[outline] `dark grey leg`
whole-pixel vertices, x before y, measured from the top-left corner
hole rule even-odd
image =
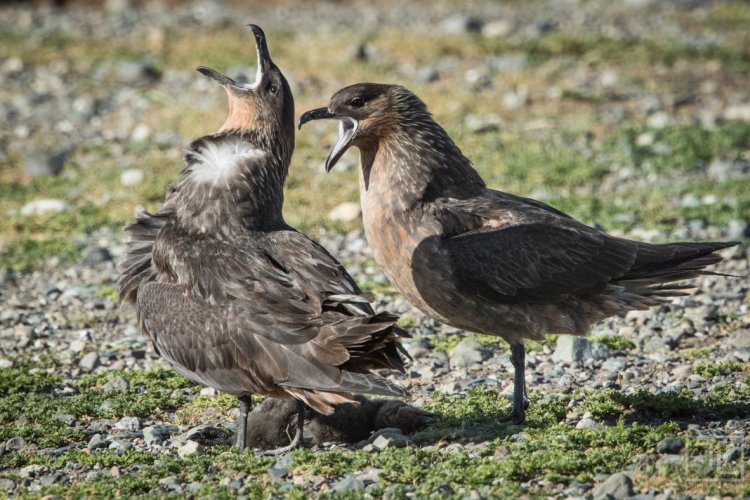
[[[272,450],[268,450],[261,452],[261,454],[275,456],[284,454],[298,447],[302,444],[303,440],[304,422],[305,420],[306,406],[303,402],[298,400],[297,402],[298,406],[297,422],[295,435],[289,445]]]
[[[239,415],[237,421],[237,432],[236,447],[239,453],[245,449],[246,441],[246,430],[248,414],[252,407],[251,396],[247,395],[238,396],[239,404]]]
[[[509,421],[515,424],[519,424],[523,422],[525,418],[525,411],[529,404],[529,401],[526,396],[525,375],[525,348],[521,343],[511,344],[511,362],[514,368],[514,390],[512,407],[509,415],[502,420]]]

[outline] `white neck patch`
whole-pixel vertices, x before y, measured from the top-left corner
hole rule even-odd
[[[190,178],[193,182],[214,184],[225,181],[233,175],[240,164],[247,160],[264,158],[267,153],[242,140],[233,141],[209,142],[192,153],[198,161],[191,166]]]

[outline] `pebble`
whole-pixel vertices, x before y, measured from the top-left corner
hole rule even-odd
[[[133,448],[133,444],[129,441],[125,440],[113,440],[108,447],[108,449],[116,452],[116,453],[121,455],[130,449]]]
[[[51,152],[45,151],[35,151],[27,152],[25,156],[25,170],[28,175],[33,177],[42,176],[52,176],[57,175],[62,171],[68,154],[68,150]]]
[[[188,440],[186,443],[178,448],[177,453],[180,458],[184,458],[198,452],[204,451],[205,447],[197,442],[196,441]]]
[[[679,439],[672,437],[666,437],[660,441],[657,445],[656,451],[661,454],[678,454],[685,446],[683,441]]]
[[[92,450],[105,448],[108,446],[106,440],[99,433],[95,433],[89,440],[87,447]]]
[[[552,355],[552,361],[570,364],[577,363],[582,363],[589,359],[599,360],[607,358],[610,354],[610,350],[604,345],[597,342],[593,342],[584,337],[568,335],[562,335],[557,338],[555,350]]]
[[[0,491],[2,491],[6,493],[11,493],[15,490],[16,486],[16,482],[11,479],[7,478],[0,478]]]
[[[85,372],[90,372],[94,370],[100,363],[99,355],[95,352],[90,352],[85,355],[81,359],[78,363],[81,369]]]
[[[106,393],[121,392],[125,392],[129,390],[130,386],[128,380],[118,374],[117,376],[113,377],[103,384],[101,387],[102,392]]]
[[[338,205],[328,213],[328,219],[331,220],[349,222],[358,219],[361,214],[361,208],[359,203],[349,202],[345,202]]]
[[[598,430],[604,428],[604,425],[594,420],[591,413],[587,412],[583,416],[580,421],[576,425],[576,429]]]
[[[360,490],[364,489],[365,485],[363,481],[357,478],[356,475],[351,474],[343,478],[334,484],[332,488],[332,492],[341,492],[355,490]]]
[[[143,427],[143,437],[147,445],[151,445],[165,441],[171,435],[178,431],[178,428],[174,426],[164,425],[156,425],[152,426]]]
[[[456,346],[449,355],[449,364],[452,369],[461,368],[467,368],[476,364],[481,364],[484,358],[481,346],[476,342],[470,339],[462,339]]]
[[[120,176],[120,181],[123,186],[129,187],[138,185],[142,183],[145,177],[144,172],[140,169],[135,168],[131,168],[123,171]]]
[[[115,429],[133,432],[140,430],[141,426],[140,420],[136,417],[122,417],[115,425]]]
[[[398,429],[392,428],[387,428],[379,430],[371,436],[368,440],[376,449],[381,450],[388,448],[402,448],[408,446],[412,446],[413,442]]]
[[[20,213],[24,216],[30,216],[64,212],[70,210],[71,206],[67,202],[57,199],[38,199],[25,204],[21,209]]]

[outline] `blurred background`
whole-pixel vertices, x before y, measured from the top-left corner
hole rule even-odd
[[[397,82],[420,95],[492,187],[542,199],[590,223],[643,240],[745,238],[750,234],[750,3],[739,1],[547,1],[403,2],[399,1],[237,2],[109,0],[105,1],[5,2],[0,7],[0,206],[0,268],[31,269],[110,258],[117,250],[121,227],[131,218],[135,205],[158,208],[166,186],[180,172],[182,148],[195,137],[216,131],[226,115],[226,97],[220,87],[194,70],[204,64],[239,78],[254,78],[254,45],[243,24],[254,22],[265,28],[273,57],[292,83],[298,114],[324,104],[340,87],[360,81]],[[331,123],[315,123],[300,131],[287,188],[287,221],[313,235],[358,230],[357,151],[349,152],[337,172],[325,176],[322,164],[337,130]]]

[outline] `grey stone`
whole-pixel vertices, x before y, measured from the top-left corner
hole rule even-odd
[[[181,490],[183,483],[184,485],[184,480],[175,476],[169,476],[159,480],[159,485],[163,488],[170,491],[177,491]]]
[[[161,72],[154,66],[148,62],[124,61],[119,64],[116,69],[117,77],[120,82],[126,84],[137,84],[150,83],[157,80],[161,77]]]
[[[11,451],[17,451],[23,449],[27,444],[24,438],[20,436],[16,436],[9,439],[5,442],[5,449]]]
[[[268,471],[268,475],[273,479],[280,480],[288,476],[289,471],[288,470],[291,466],[293,462],[293,458],[291,454],[286,454],[277,460],[274,464]]]
[[[678,454],[685,446],[683,441],[674,437],[666,437],[657,444],[657,452],[661,454]]]
[[[178,428],[174,426],[160,425],[144,427],[143,430],[144,441],[149,445],[162,442],[168,438],[172,434],[178,431]]]
[[[524,54],[518,54],[516,55],[494,56],[489,59],[489,63],[492,68],[499,71],[505,71],[505,72],[522,70],[526,66],[527,60],[527,56]]]
[[[71,414],[60,413],[56,413],[52,415],[52,418],[59,422],[69,426],[73,425],[75,421],[75,416]]]
[[[139,184],[143,181],[145,176],[143,170],[135,168],[130,168],[132,169],[127,169],[122,172],[120,177],[120,181],[122,185],[127,187],[134,186]]]
[[[124,453],[133,447],[132,442],[125,440],[115,440],[110,443],[108,449],[109,449],[119,454],[123,454]]]
[[[140,430],[141,426],[140,420],[136,417],[122,417],[115,425],[115,429],[133,432]]]
[[[500,117],[496,115],[489,115],[481,116],[470,114],[466,116],[464,123],[467,129],[473,133],[480,134],[499,130],[502,123],[502,121]]]
[[[6,493],[11,493],[15,490],[16,486],[16,482],[11,479],[7,478],[0,478],[0,491],[2,491]]]
[[[112,256],[110,252],[107,248],[101,247],[97,247],[87,252],[84,256],[81,262],[85,265],[89,266],[103,263],[112,261],[113,260]]]
[[[465,368],[482,362],[484,358],[481,346],[471,339],[462,339],[449,355],[449,363],[451,368]]]
[[[413,445],[413,442],[398,429],[394,428],[386,428],[378,430],[367,440],[374,445],[373,446],[379,450],[382,450],[390,447],[401,448]]]
[[[78,364],[81,369],[85,372],[90,372],[96,368],[99,364],[99,357],[98,353],[94,352],[90,352],[85,355],[81,359]]]
[[[49,152],[47,151],[32,151],[25,154],[25,167],[26,173],[30,176],[52,176],[57,175],[62,171],[68,152],[64,151]]]
[[[18,473],[21,477],[26,478],[34,478],[40,476],[45,473],[49,470],[46,466],[39,464],[30,464],[20,469]]]
[[[632,496],[634,494],[632,478],[624,472],[619,472],[611,475],[601,484],[595,488],[593,495],[595,500],[612,498],[613,499],[619,499]]]
[[[365,485],[363,481],[359,479],[354,475],[349,475],[336,482],[332,488],[332,492],[341,492],[349,490],[359,490],[364,489]]]
[[[600,343],[592,342],[584,337],[568,335],[562,335],[557,339],[556,348],[552,355],[552,360],[556,362],[567,363],[582,363],[588,359],[600,360],[605,359],[610,356],[610,351],[608,347]]]
[[[445,34],[456,35],[460,35],[466,33],[473,33],[480,32],[482,28],[482,21],[478,19],[460,14],[446,18],[440,24],[440,28]]]
[[[87,447],[91,450],[106,448],[107,446],[107,441],[103,438],[101,434],[97,433],[90,438]]]
[[[129,382],[123,376],[117,375],[109,380],[101,386],[101,390],[105,393],[118,392],[124,392],[129,390]]]
[[[583,416],[580,421],[576,425],[576,429],[581,429],[596,430],[600,429],[604,427],[604,425],[594,420],[591,413],[587,412]]]

